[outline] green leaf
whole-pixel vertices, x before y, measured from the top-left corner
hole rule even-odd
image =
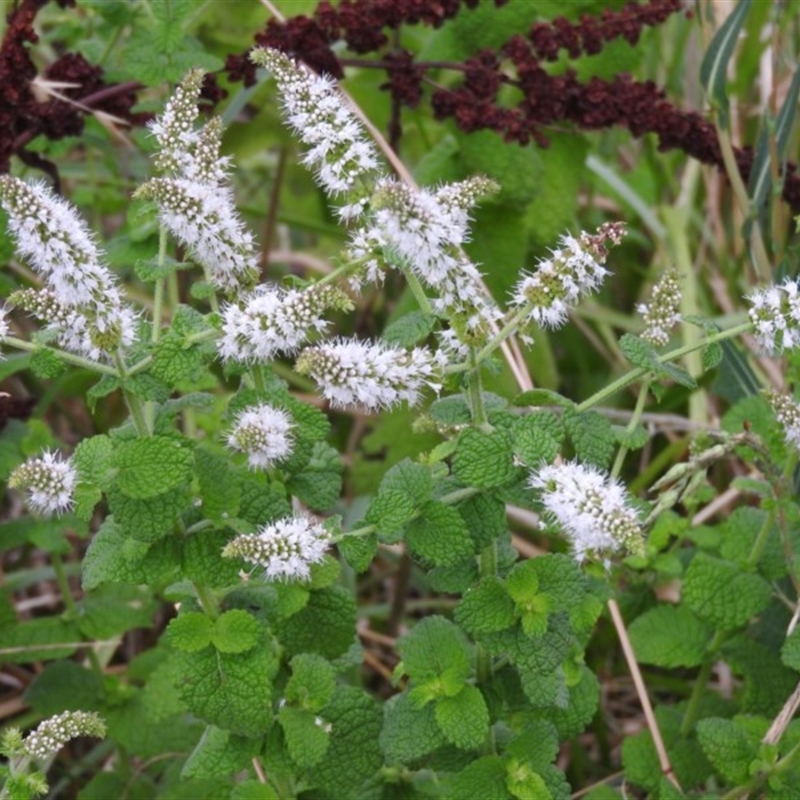
[[[387,471],[381,482],[379,493],[386,491],[397,491],[408,495],[418,507],[432,498],[433,482],[430,469],[426,466],[412,462],[407,458]]]
[[[479,584],[464,595],[455,612],[455,621],[470,635],[477,637],[482,633],[503,630],[515,624],[517,619],[514,603],[508,593],[502,580],[495,576],[487,576]]]
[[[746,783],[750,777],[749,769],[751,762],[757,757],[757,748],[752,745],[745,733],[734,720],[715,718],[706,718],[697,722],[697,736],[703,751],[718,772],[734,786]]]
[[[472,417],[469,405],[466,399],[463,395],[450,395],[450,396],[434,401],[428,409],[428,415],[438,424],[445,427],[468,425],[471,421]]]
[[[283,730],[287,747],[291,758],[301,769],[306,769],[320,762],[324,756],[330,744],[330,734],[323,728],[324,723],[318,725],[317,718],[314,712],[285,705],[279,710],[278,719]]]
[[[690,389],[696,388],[696,382],[687,371],[669,362],[661,361],[655,348],[643,339],[631,334],[625,334],[620,339],[620,348],[633,365],[653,372],[657,378],[671,380]]]
[[[489,434],[470,427],[461,433],[453,463],[453,473],[464,485],[482,488],[490,488],[504,485],[512,480],[515,474],[510,436],[506,431],[496,430]]]
[[[466,525],[456,509],[438,502],[432,501],[425,504],[420,511],[420,516],[409,524],[406,535],[406,542],[413,556],[435,566],[451,566],[474,554],[474,546]]]
[[[498,756],[491,755],[482,757],[472,763],[452,778],[447,796],[455,798],[481,798],[481,800],[506,800],[510,797],[507,787],[507,773],[504,761]]]
[[[249,473],[240,475],[241,496],[239,514],[241,518],[254,526],[265,525],[292,515],[292,508],[283,489],[275,485],[267,484],[262,476],[254,475]]]
[[[236,586],[240,583],[239,571],[242,563],[235,559],[224,559],[219,555],[230,538],[228,532],[217,530],[201,530],[182,540],[183,548],[183,577],[207,588],[222,588]]]
[[[69,658],[74,654],[82,639],[78,625],[74,622],[69,622],[57,617],[46,617],[9,625],[0,626],[0,653],[5,663],[28,663]]]
[[[238,476],[231,467],[229,460],[202,447],[198,447],[194,449],[195,470],[199,484],[200,494],[202,501],[202,511],[205,518],[218,522],[238,516],[241,493],[241,484]]]
[[[541,411],[518,418],[514,423],[511,430],[513,438],[513,451],[526,464],[530,466],[536,466],[542,463],[551,463],[559,452],[561,442],[564,435],[564,429],[560,419],[550,411]]]
[[[598,413],[593,411],[577,413],[566,411],[562,418],[567,433],[572,443],[577,460],[581,462],[587,462],[603,469],[608,468],[616,448],[614,434],[610,422]]]
[[[244,653],[227,654],[210,647],[196,652],[179,652],[180,681],[177,688],[192,714],[216,726],[244,736],[256,737],[264,734],[272,724],[271,695],[271,681],[277,665],[270,645],[262,644]]]
[[[236,784],[233,788],[230,795],[230,800],[280,800],[279,796],[269,784],[253,779]]]
[[[157,606],[149,589],[142,586],[123,586],[107,584],[96,589],[91,594],[84,597],[80,604],[79,626],[84,636],[91,639],[104,640],[123,634],[135,628],[147,628],[152,626],[152,618]]]
[[[703,58],[700,69],[700,79],[711,104],[718,111],[720,127],[726,131],[729,127],[729,104],[726,86],[728,65],[751,5],[751,0],[740,0],[714,35]]]
[[[221,652],[228,653],[240,653],[248,651],[256,645],[261,635],[261,629],[256,619],[249,613],[240,609],[233,609],[222,614],[214,622],[210,637],[215,648]]]
[[[412,679],[421,682],[431,678],[438,678],[448,671],[457,673],[463,681],[470,672],[470,657],[465,639],[458,627],[443,617],[431,616],[422,620],[407,634],[399,639],[396,646],[402,660],[404,672]]]
[[[168,256],[164,256],[162,262],[158,258],[142,259],[136,260],[134,264],[134,271],[139,280],[146,282],[154,282],[166,278],[179,271],[191,269],[194,266],[189,262],[182,262]]]
[[[154,377],[171,387],[175,387],[184,382],[190,382],[196,380],[203,364],[200,347],[195,344],[186,343],[185,336],[173,328],[166,330],[153,349],[153,360],[151,371]]]
[[[360,797],[360,786],[378,771],[383,761],[378,743],[383,717],[381,708],[367,693],[355,687],[339,686],[322,712],[325,722],[331,726],[330,743],[324,758],[309,771],[309,780],[322,789],[330,798]]]
[[[575,406],[574,401],[552,390],[541,388],[537,388],[523,392],[515,397],[513,401],[513,405],[528,407],[555,406],[566,408],[571,408]]]
[[[480,747],[485,741],[489,731],[489,712],[480,690],[474,686],[465,685],[459,693],[452,697],[442,697],[437,700],[435,706],[435,720],[449,742],[463,749],[474,749]]]
[[[208,726],[199,742],[186,761],[181,772],[181,779],[225,777],[246,769],[258,752],[260,744],[258,740],[238,736],[214,726]]]
[[[355,637],[356,607],[351,593],[342,586],[331,586],[311,593],[308,602],[300,611],[287,619],[279,620],[275,626],[279,640],[290,653],[316,653],[329,659],[335,659],[347,651]]]
[[[66,368],[66,364],[59,356],[56,351],[46,347],[38,347],[31,355],[29,365],[34,374],[39,378],[47,380],[53,379],[59,376]]]
[[[121,441],[116,444],[114,452],[113,465],[118,470],[117,483],[121,491],[128,496],[137,499],[147,499],[152,498],[178,486],[188,480],[192,464],[192,452],[180,439],[164,436],[154,436]]]
[[[701,552],[696,554],[687,571],[682,593],[683,602],[701,618],[716,628],[731,630],[744,625],[767,606],[771,598],[771,590],[769,584],[757,574],[743,571],[737,563],[720,560]]]
[[[337,547],[341,555],[352,569],[357,573],[363,573],[368,570],[378,551],[378,536],[373,533],[365,536],[347,536],[338,542]]]
[[[473,541],[474,550],[478,552],[507,533],[506,511],[504,501],[490,493],[482,492],[459,503],[456,507],[459,513],[466,524]]]
[[[763,644],[746,635],[739,635],[724,645],[723,653],[727,662],[734,674],[743,676],[744,689],[739,694],[740,708],[743,713],[758,714],[773,717],[778,713],[797,684],[797,673],[783,664],[778,651]]]
[[[112,465],[112,441],[107,435],[96,435],[81,441],[76,448],[73,455],[73,461],[82,482],[90,483],[104,490],[113,478]]]
[[[711,628],[686,606],[661,604],[638,617],[630,626],[628,631],[638,662],[667,668],[699,666],[703,662],[712,632]]]
[[[380,746],[389,764],[407,764],[433,752],[446,744],[446,739],[435,718],[435,705],[429,704],[420,708],[411,698],[407,691],[390,698],[385,704],[384,713],[384,723],[380,733]]]
[[[599,707],[600,695],[600,684],[594,673],[587,666],[581,665],[579,675],[579,679],[567,687],[567,697],[566,704],[548,708],[537,713],[541,715],[543,720],[555,726],[561,741],[572,739],[584,731],[595,716]]]
[[[24,696],[26,701],[37,712],[44,717],[49,717],[67,710],[99,710],[102,704],[103,694],[103,685],[95,673],[74,661],[62,660],[46,665],[44,669],[36,675],[26,690]]]
[[[172,532],[177,521],[191,503],[188,484],[146,499],[131,498],[115,488],[106,491],[109,508],[117,523],[127,536],[142,542],[152,543]]]
[[[286,702],[311,711],[317,712],[329,701],[335,688],[335,672],[330,663],[320,656],[308,653],[304,653],[294,657],[291,662],[292,675],[287,684],[285,691]]]
[[[382,333],[382,337],[385,341],[394,346],[407,348],[412,347],[429,336],[436,322],[436,316],[419,311],[413,311],[405,315],[388,325]]]
[[[390,489],[381,489],[376,497],[371,501],[367,511],[366,518],[367,523],[377,526],[377,536],[383,541],[389,543],[395,543],[400,540],[400,535],[408,522],[412,520],[417,512],[417,506],[414,498],[405,491]]]
[[[340,456],[337,450],[324,442],[317,442],[314,446],[310,460],[301,472],[294,474],[287,483],[287,487],[290,493],[296,496],[309,507],[320,510],[326,510],[336,503],[340,496],[342,483],[342,474],[343,468]]]
[[[166,641],[173,647],[184,652],[194,652],[202,650],[211,644],[214,625],[211,619],[201,612],[185,612],[179,616],[171,620],[166,630]]]

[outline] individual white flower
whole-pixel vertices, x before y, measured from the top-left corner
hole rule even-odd
[[[261,363],[269,361],[282,353],[294,353],[314,335],[324,333],[330,324],[322,315],[329,309],[348,311],[352,309],[352,303],[343,291],[331,285],[316,286],[312,285],[302,290],[294,289],[289,290],[261,285],[241,302],[224,306],[222,314],[222,336],[218,342],[219,354],[226,360]]]
[[[377,153],[365,133],[361,124],[349,107],[331,78],[317,75],[293,62],[289,57],[277,50],[258,48],[250,54],[253,62],[270,70],[276,79],[281,97],[285,119],[308,148],[302,162],[314,172],[317,180],[327,193],[335,197],[343,196],[347,204],[338,210],[344,220],[356,219],[367,206],[369,190],[380,173],[381,169]]]
[[[293,448],[293,437],[290,432],[294,426],[291,416],[283,410],[264,403],[244,409],[236,418],[234,426],[228,438],[229,446],[247,455],[249,465],[255,469],[266,469],[291,455]]]
[[[765,394],[783,430],[786,443],[800,452],[800,404],[796,403],[790,395],[771,390],[766,390]]]
[[[680,310],[681,292],[677,270],[669,268],[654,287],[649,304],[639,304],[636,311],[643,315],[645,327],[641,337],[656,347],[663,347],[668,343],[672,329],[680,322],[681,318]]]
[[[42,722],[23,739],[23,747],[25,752],[32,757],[40,759],[46,759],[53,755],[72,739],[81,736],[104,737],[106,732],[106,725],[96,712],[72,711],[66,711]]]
[[[607,256],[605,241],[617,245],[625,231],[620,223],[605,223],[594,236],[583,231],[578,238],[566,234],[560,238],[560,247],[552,252],[552,256],[539,262],[532,273],[525,274],[515,286],[510,304],[512,313],[524,311],[526,323],[545,328],[557,328],[566,322],[570,308],[577,304],[582,295],[595,291],[609,272],[603,267]]]
[[[73,503],[73,495],[78,479],[77,471],[70,459],[62,460],[57,453],[45,451],[40,458],[29,459],[13,471],[9,477],[8,484],[11,488],[27,490],[29,505],[38,513],[44,515],[59,514],[70,509]]]
[[[350,340],[340,340],[305,349],[301,354],[295,366],[296,370],[313,378],[321,388],[324,396],[335,407],[356,407],[370,412],[393,406],[405,401],[412,405],[418,402],[422,389],[427,386],[438,392],[440,388],[437,359],[426,347],[409,350],[391,348],[381,344],[371,344]]]
[[[227,558],[239,558],[265,570],[265,577],[269,580],[307,580],[310,576],[310,564],[320,563],[329,544],[329,536],[322,526],[302,517],[290,517],[262,527],[256,534],[244,534],[237,536],[228,543],[223,550],[222,555]]]
[[[630,506],[623,485],[595,468],[572,462],[542,467],[531,475],[529,486],[540,491],[542,503],[549,514],[562,528],[570,540],[577,560],[581,561],[587,556],[620,549],[636,554],[643,552],[643,542],[638,513]]]
[[[749,315],[754,327],[755,336],[760,345],[767,353],[775,355],[800,344],[800,294],[796,280],[787,277],[780,285],[775,285],[755,291],[746,298],[751,304]]]
[[[19,254],[41,275],[58,306],[72,314],[68,323],[53,322],[53,328],[58,331],[60,341],[64,347],[92,358],[111,354],[135,341],[135,314],[124,304],[113,274],[102,264],[101,255],[90,232],[74,207],[56,195],[42,183],[26,183],[7,174],[0,177],[0,204],[9,215],[8,228],[16,243]]]

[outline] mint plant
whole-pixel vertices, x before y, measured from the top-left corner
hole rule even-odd
[[[752,332],[763,350],[781,354],[797,345],[797,285],[790,279],[748,293],[749,318],[727,326],[682,314],[679,274],[668,270],[639,309],[641,336],[627,332],[618,342],[627,370],[581,402],[521,383],[511,398],[487,391],[484,382],[517,337],[527,345],[567,323],[577,305],[601,287],[626,230],[618,221],[560,239],[556,248],[516,281],[507,299],[490,297],[478,267],[465,252],[472,210],[500,187],[483,176],[423,189],[390,176],[350,103],[333,84],[275,50],[259,49],[252,56],[278,83],[285,119],[305,148],[303,157],[348,233],[342,257],[321,280],[261,281],[256,242],[236,208],[219,118],[198,124],[202,70],[190,70],[152,126],[154,174],[134,193],[142,215],[158,226],[157,253],[135,265],[138,278],[153,290],[145,306],[126,295],[77,210],[42,184],[0,176],[0,198],[18,254],[42,283],[10,294],[7,308],[29,312],[43,324],[27,338],[5,317],[0,325],[3,350],[30,353],[32,370],[46,379],[72,368],[98,377],[87,396],[97,405],[121,394],[128,418],[70,447],[16,454],[8,486],[22,492],[31,513],[18,539],[47,550],[66,609],[62,616],[23,622],[0,634],[1,651],[15,659],[49,662],[27,691],[31,708],[47,720],[25,738],[17,731],[4,737],[6,796],[31,797],[48,792],[43,773],[31,766],[77,735],[105,736],[111,770],[95,772],[80,796],[341,797],[567,798],[573,793],[558,752],[593,722],[600,694],[589,642],[606,607],[624,638],[617,595],[634,618],[629,633],[637,661],[663,669],[697,669],[693,687],[677,704],[657,709],[647,730],[625,741],[622,757],[626,780],[657,797],[791,793],[800,785],[798,730],[777,712],[790,708],[800,660],[795,633],[793,548],[799,511],[792,497],[800,408],[789,394],[752,392],[728,411],[721,430],[698,434],[688,458],[636,493],[623,480],[625,456],[646,446],[645,409],[675,384],[695,391],[698,379],[679,363],[696,352],[709,372],[736,338]],[[356,672],[364,657],[356,583],[386,552],[410,558],[444,601],[439,611],[414,617],[394,643],[391,697],[372,692]],[[419,409],[419,425],[437,433],[439,444],[384,471],[375,494],[350,505],[342,496],[343,465],[328,411],[375,414],[400,406]],[[374,341],[333,334],[361,291],[401,275],[416,305]],[[715,525],[690,523],[707,494],[706,471],[733,457],[759,468],[736,483],[752,500]],[[522,560],[508,531],[507,507],[534,514],[551,551]],[[157,637],[118,674],[107,667],[123,635],[150,624],[160,608]],[[82,596],[74,600],[62,556],[69,546],[61,532],[72,526],[92,535],[81,564]],[[721,660],[743,679],[741,698],[706,694],[713,667]],[[635,384],[637,404],[622,427],[600,412],[604,400]],[[684,583],[678,603],[658,602],[653,585],[680,575]],[[199,267],[191,306],[176,302],[178,274]],[[703,334],[670,350],[673,329],[694,324]]]

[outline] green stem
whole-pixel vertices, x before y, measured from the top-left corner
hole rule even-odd
[[[752,323],[748,321],[695,342],[672,350],[658,357],[659,364],[668,363],[686,354],[711,344],[725,340],[746,332],[752,328]],[[576,411],[581,412],[589,409],[607,399],[644,376],[651,371],[647,368],[637,367],[627,372],[604,388],[576,406]]]
[[[213,621],[219,617],[219,603],[215,594],[207,587],[201,584],[195,582],[193,585],[199,601],[206,615]]]
[[[70,364],[88,369],[102,374],[116,376],[118,372],[113,367],[90,360],[66,351],[51,348],[54,353],[63,361]],[[23,351],[33,352],[40,349],[40,345],[10,336],[6,336],[2,338],[2,343]]]
[[[704,695],[708,681],[711,675],[716,655],[726,637],[723,632],[717,631],[712,639],[707,651],[704,662],[695,681],[680,728],[680,734],[684,736],[688,735],[698,715],[701,701]]]
[[[124,382],[128,375],[125,365],[119,353],[115,353],[115,360],[117,364],[119,376],[123,383],[123,395],[130,412],[139,436],[148,437],[153,433],[148,422],[144,407],[140,399],[137,397],[124,386]]]
[[[469,402],[474,426],[478,428],[485,428],[488,424],[488,419],[484,403],[480,368],[477,364],[475,352],[472,348],[469,356],[471,368],[467,378]]]
[[[644,411],[646,400],[652,381],[648,379],[643,382],[640,388],[635,408],[626,427],[626,433],[630,434],[634,431],[638,424]],[[627,446],[621,445],[617,453],[615,461],[611,471],[611,477],[616,478],[620,474],[625,457],[630,450]]]
[[[403,273],[406,279],[406,281],[420,308],[425,314],[434,314],[430,300],[425,293],[423,288],[418,278],[408,269],[403,269]]]

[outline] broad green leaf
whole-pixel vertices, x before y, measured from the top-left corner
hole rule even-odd
[[[696,554],[687,571],[681,598],[699,617],[714,626],[728,631],[744,625],[754,616],[766,607],[771,597],[770,585],[756,573],[746,572],[736,563],[715,558],[701,552]]]
[[[80,441],[73,454],[73,462],[78,471],[81,481],[93,484],[102,489],[106,488],[113,477],[112,468],[112,441],[107,435],[97,435]]]
[[[171,387],[176,387],[182,383],[196,380],[202,367],[203,363],[200,346],[187,343],[184,336],[173,328],[164,332],[153,350],[153,362],[151,370],[154,377]]]
[[[183,571],[185,578],[208,588],[224,588],[238,585],[241,580],[239,573],[242,563],[236,559],[223,559],[220,554],[230,537],[227,532],[216,530],[202,530],[182,539]]]
[[[54,350],[41,346],[32,352],[29,364],[31,371],[39,378],[47,380],[55,379],[65,371],[66,367],[65,363]]]
[[[192,464],[192,452],[180,439],[164,436],[154,436],[121,441],[117,443],[114,450],[113,465],[118,470],[117,485],[124,494],[135,499],[149,499],[177,487],[188,479]]]
[[[270,784],[265,783],[252,779],[237,784],[232,790],[230,796],[230,800],[280,800],[279,796],[275,791]]]
[[[744,634],[733,638],[724,646],[723,653],[727,662],[734,674],[743,676],[743,689],[739,693],[740,709],[743,713],[756,714],[773,717],[778,713],[797,684],[797,673],[782,663],[779,650],[765,645]]]
[[[661,604],[638,617],[630,626],[628,631],[638,662],[667,668],[684,667],[695,667],[703,662],[712,632],[711,628],[686,606]]]
[[[283,731],[290,758],[302,769],[306,769],[315,765],[323,758],[330,744],[330,735],[325,729],[325,724],[314,712],[285,705],[279,710],[278,719]]]
[[[400,535],[404,527],[417,514],[417,504],[413,496],[402,490],[382,488],[376,497],[371,501],[366,514],[366,522],[376,526],[378,536],[383,542],[394,543],[400,540]]]
[[[510,627],[516,623],[516,617],[514,603],[508,593],[502,580],[494,576],[487,576],[475,587],[464,595],[456,609],[454,617],[456,621],[467,633],[479,638],[481,633],[499,631]]]
[[[482,488],[490,488],[504,485],[512,480],[515,474],[510,436],[506,431],[496,430],[490,434],[484,433],[474,428],[469,428],[460,435],[456,452],[453,461],[453,473],[464,485]]]
[[[342,482],[342,473],[343,467],[340,456],[337,450],[324,442],[317,442],[314,446],[310,460],[300,472],[293,474],[287,483],[287,487],[290,493],[296,496],[308,506],[314,509],[324,510],[330,508],[340,497]]]
[[[514,405],[527,407],[554,406],[569,408],[574,407],[575,403],[570,399],[558,393],[548,389],[538,388],[526,391],[516,396],[513,401]]]
[[[143,586],[124,586],[107,584],[96,589],[81,600],[80,605],[79,625],[82,632],[89,639],[106,640],[125,633],[135,628],[147,628],[152,626],[152,619],[157,607],[150,590]]]
[[[292,508],[282,488],[266,483],[263,477],[247,473],[240,476],[241,495],[239,511],[239,516],[253,525],[265,525],[292,515]]]
[[[330,701],[321,712],[323,719],[331,727],[330,742],[324,758],[309,771],[309,780],[332,798],[357,797],[362,784],[379,770],[383,761],[378,741],[381,730],[383,717],[381,709],[372,697],[357,687],[339,686],[335,691]]]
[[[432,501],[425,504],[420,511],[420,515],[409,524],[406,534],[406,542],[413,556],[421,561],[437,566],[451,566],[474,554],[474,545],[466,525],[456,509],[438,502]]]
[[[491,493],[483,492],[459,503],[456,507],[465,523],[472,538],[475,551],[478,552],[503,536],[507,533],[505,501]]]
[[[144,499],[131,497],[114,488],[107,490],[109,508],[117,523],[128,537],[146,543],[152,543],[173,532],[175,525],[190,503],[189,484],[184,484],[158,495]]]
[[[719,773],[733,785],[745,784],[750,776],[749,769],[751,762],[757,757],[757,748],[749,741],[748,737],[735,720],[715,718],[706,718],[697,722],[697,733],[700,744],[704,752]]]
[[[26,690],[24,696],[26,701],[38,713],[44,717],[49,717],[67,710],[100,710],[103,699],[103,686],[96,673],[74,661],[62,660],[47,664],[44,669],[36,675]]]
[[[261,627],[253,615],[241,609],[233,609],[222,614],[215,620],[210,634],[211,642],[218,651],[225,653],[241,653],[249,650],[256,645],[261,635]]]
[[[481,798],[481,800],[507,800],[510,796],[507,786],[507,773],[504,761],[497,755],[484,756],[473,762],[459,773],[452,777],[447,795],[454,798]]]
[[[320,656],[308,653],[304,653],[294,657],[291,662],[292,675],[286,686],[285,697],[287,702],[305,709],[318,712],[330,699],[335,688],[335,671],[329,662]]]
[[[311,593],[308,602],[300,611],[289,618],[277,621],[275,625],[277,635],[283,646],[292,654],[305,653],[316,653],[329,659],[334,659],[345,653],[353,641],[355,633],[356,607],[351,593],[342,586],[331,586]]]
[[[165,634],[167,642],[173,647],[184,652],[195,652],[208,647],[211,643],[214,624],[211,619],[201,612],[186,612],[170,621]]]
[[[528,466],[535,467],[543,463],[551,463],[559,451],[564,434],[564,429],[560,419],[550,411],[541,411],[536,413],[528,414],[516,420],[511,430],[514,453]]]
[[[592,411],[577,413],[566,411],[562,418],[567,433],[572,443],[577,460],[581,462],[587,462],[603,469],[608,468],[615,449],[615,439],[612,428],[611,423],[597,412]]]
[[[484,743],[489,731],[489,712],[480,690],[474,686],[465,685],[459,693],[451,697],[443,697],[437,700],[435,706],[435,717],[437,723],[449,742],[462,749],[476,749]]]
[[[398,491],[407,494],[414,502],[418,506],[429,500],[432,496],[433,484],[431,473],[429,468],[421,464],[414,463],[407,459],[388,469],[381,482],[379,494],[385,491]]]
[[[465,639],[458,627],[443,617],[431,616],[423,619],[407,634],[399,639],[396,646],[401,657],[404,671],[413,680],[421,682],[431,678],[438,678],[449,670],[455,670],[464,680],[470,672],[470,656]]]
[[[700,79],[711,104],[718,112],[720,126],[727,131],[729,124],[729,102],[726,87],[728,63],[732,55],[751,4],[751,0],[740,0],[716,32],[709,45],[703,58],[700,69]]]
[[[272,724],[271,695],[271,680],[276,667],[271,645],[263,644],[244,653],[227,654],[210,647],[196,652],[180,652],[180,681],[177,688],[191,713],[211,724],[243,736],[256,737],[265,733]]]
[[[584,665],[580,669],[579,680],[571,683],[567,688],[567,698],[566,705],[553,707],[538,712],[544,721],[556,727],[559,739],[563,741],[571,739],[583,732],[597,713],[600,699],[600,684],[594,673]]]
[[[229,460],[202,447],[197,447],[194,451],[195,468],[198,480],[202,502],[202,514],[208,519],[218,521],[238,516],[241,493],[241,484],[238,476],[231,467]]]
[[[781,649],[781,659],[784,665],[800,672],[800,628],[795,628],[787,637]]]
[[[357,573],[363,573],[368,570],[378,551],[378,536],[373,533],[365,536],[347,536],[337,543],[338,550],[349,566]]]
[[[44,617],[14,624],[0,626],[0,660],[6,663],[27,663],[69,658],[75,653],[83,638],[76,622],[69,622],[57,617]]]
[[[429,336],[436,322],[436,316],[420,311],[412,311],[387,326],[382,333],[382,339],[396,347],[412,347]]]
[[[226,730],[211,725],[206,728],[200,741],[186,761],[180,773],[183,780],[190,778],[210,778],[231,775],[246,769],[258,752],[260,744],[258,740],[235,735]]]
[[[436,721],[434,705],[430,704],[420,707],[412,700],[407,691],[390,698],[385,704],[384,715],[384,723],[380,733],[380,746],[389,764],[407,764],[431,753],[447,743],[442,731]]]

